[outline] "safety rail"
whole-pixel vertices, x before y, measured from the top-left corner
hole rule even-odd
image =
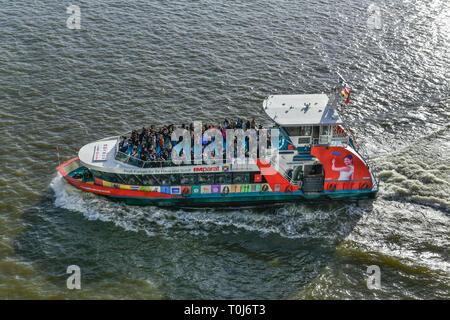
[[[116,154],[115,159],[123,163],[131,165],[136,167],[143,168],[154,168],[171,167],[175,167],[191,165],[200,165],[192,160],[188,163],[184,162],[184,160],[182,164],[174,164],[171,160],[161,161],[144,161],[132,156],[116,150]],[[254,160],[250,158],[246,158],[242,159],[234,158],[230,162],[226,162],[226,160],[208,164],[208,163],[202,161],[201,165],[226,165],[232,166],[233,169],[238,170],[252,170],[255,168],[256,164]]]
[[[167,167],[178,166],[175,164],[170,160],[160,161],[161,160],[149,161],[144,161],[138,158],[131,155],[129,155],[120,151],[116,150],[116,152],[115,159],[124,163],[127,164],[142,168],[154,168]]]
[[[123,152],[119,150],[120,143],[124,137],[129,138],[130,134],[125,134],[118,137],[117,140],[115,150],[115,160],[131,165],[142,168],[150,168],[171,167],[183,165],[213,165],[217,164],[226,165],[233,165],[234,168],[239,169],[245,170],[247,168],[251,168],[255,163],[253,159],[249,157],[246,157],[242,159],[237,158],[233,158],[230,162],[227,162],[225,156],[223,160],[218,163],[206,163],[206,161],[202,161],[201,163],[197,163],[194,159],[189,159],[187,162],[183,160],[182,164],[176,164],[171,160],[166,160],[162,161],[158,160],[150,160],[144,161],[139,158]],[[266,151],[266,158],[271,157],[271,150],[269,147]]]

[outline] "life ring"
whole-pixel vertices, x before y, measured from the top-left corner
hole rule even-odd
[[[184,188],[182,192],[182,196],[185,197],[189,197],[191,194],[191,192],[189,188]]]
[[[228,195],[230,191],[228,186],[225,186],[223,189],[221,194],[223,195],[221,196],[225,196]]]
[[[292,185],[288,185],[285,189],[285,192],[288,193],[292,193],[293,190]]]
[[[328,189],[329,191],[334,192],[336,189],[336,184],[329,184]]]
[[[268,185],[266,184],[264,184],[261,189],[262,192],[267,192],[269,189]]]

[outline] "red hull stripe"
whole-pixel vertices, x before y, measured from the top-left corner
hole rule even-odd
[[[80,158],[76,157],[69,160],[57,167],[58,172],[73,186],[82,190],[99,194],[108,195],[127,197],[138,198],[177,198],[182,197],[179,195],[174,195],[156,192],[146,191],[139,191],[110,188],[82,182],[69,176],[69,173],[64,170],[66,166],[74,161],[78,160]]]

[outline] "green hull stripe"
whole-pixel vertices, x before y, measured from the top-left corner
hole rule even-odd
[[[233,195],[222,196],[219,194],[204,194],[199,196],[168,198],[134,198],[110,195],[109,197],[125,201],[130,204],[144,205],[147,204],[167,206],[176,205],[182,205],[211,204],[242,203],[251,202],[256,203],[301,201],[304,200],[313,200],[348,199],[366,198],[375,196],[376,192],[370,191],[349,190],[350,192],[336,192],[332,193],[304,194],[300,192],[294,192],[290,194],[270,192],[270,194],[250,193],[239,194],[239,196]]]

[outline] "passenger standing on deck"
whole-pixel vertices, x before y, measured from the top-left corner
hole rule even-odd
[[[123,153],[127,152],[128,148],[128,144],[129,140],[124,137],[124,141],[122,142],[122,146],[120,148],[120,152],[124,152]]]
[[[132,157],[136,157],[138,152],[138,148],[137,145],[134,145],[133,149],[132,150],[131,155]]]

